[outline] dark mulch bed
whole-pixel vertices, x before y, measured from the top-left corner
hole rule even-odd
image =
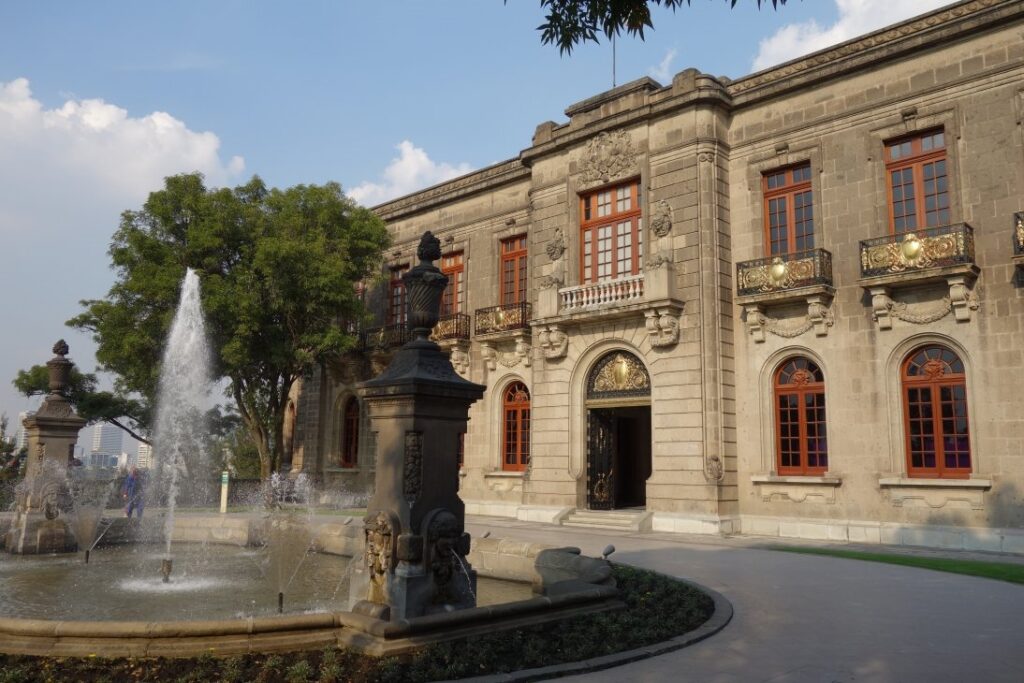
[[[695,588],[658,574],[618,565],[613,570],[627,608],[548,624],[433,645],[414,655],[379,659],[340,649],[272,655],[250,655],[221,658],[205,656],[194,659],[157,659],[43,658],[0,655],[0,683],[81,681],[85,682],[158,681],[245,683],[249,682],[328,683],[424,682],[506,672],[588,659],[660,642],[693,630],[706,621],[713,613],[713,600]]]

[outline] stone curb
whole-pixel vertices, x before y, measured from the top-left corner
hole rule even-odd
[[[714,612],[708,620],[696,629],[666,641],[626,651],[580,661],[512,672],[461,679],[456,679],[461,683],[521,683],[555,678],[598,671],[669,653],[697,643],[721,631],[732,619],[734,612],[732,605],[726,597],[716,591],[695,582],[655,572],[678,582],[697,588],[711,597],[714,602]],[[456,683],[454,679],[440,683]]]

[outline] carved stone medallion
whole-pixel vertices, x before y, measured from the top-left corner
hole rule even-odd
[[[620,131],[604,132],[589,141],[581,161],[581,172],[579,181],[583,186],[610,182],[636,173],[638,152],[633,145],[628,132]]]

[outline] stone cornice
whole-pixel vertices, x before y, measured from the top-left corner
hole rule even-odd
[[[382,219],[389,222],[467,196],[492,189],[498,186],[529,178],[531,171],[517,158],[490,166],[423,190],[376,206],[372,210]]]
[[[648,77],[642,77],[571,105],[564,112],[568,118],[599,108],[604,104],[626,96],[635,92],[652,92],[660,90],[663,86],[656,81]]]
[[[940,45],[946,40],[955,39],[1024,16],[1024,4],[1017,0],[968,0],[874,32],[812,54],[733,81],[726,87],[739,107],[761,98],[773,96],[820,81],[830,79],[901,57],[910,52]]]

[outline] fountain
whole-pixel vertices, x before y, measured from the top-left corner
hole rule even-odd
[[[188,475],[189,465],[198,470],[206,459],[204,412],[202,408],[207,401],[211,383],[209,367],[210,356],[200,299],[200,285],[198,275],[191,269],[187,269],[181,290],[178,306],[164,353],[159,384],[154,435],[155,450],[154,459],[157,466],[156,489],[166,500],[164,523],[165,557],[160,566],[164,582],[168,582],[172,569],[171,545],[180,488]]]
[[[438,318],[439,301],[447,280],[432,263],[441,255],[438,240],[427,232],[419,247],[420,263],[406,277],[413,338],[380,376],[359,386],[376,435],[376,486],[361,525],[351,523],[359,517],[315,516],[311,504],[318,498],[303,474],[293,481],[279,475],[269,483],[270,506],[263,514],[178,514],[179,494],[203,478],[202,406],[210,386],[197,276],[188,271],[164,357],[155,434],[158,473],[147,493],[165,498],[167,506],[159,551],[134,543],[144,536],[124,518],[114,520],[100,533],[99,507],[75,506],[64,501],[66,460],[54,458],[50,444],[66,449],[81,423],[62,397],[66,345],[54,349],[59,355],[51,362],[52,392],[35,420],[49,431],[29,439],[36,452],[6,547],[20,553],[56,548],[74,550],[70,521],[84,550],[97,548],[88,567],[47,558],[0,561],[0,652],[69,656],[189,656],[344,645],[374,655],[408,652],[432,642],[614,608],[620,604],[607,561],[581,556],[578,549],[505,542],[485,535],[472,544],[464,528],[464,506],[458,495],[457,447],[472,405],[485,389],[460,377],[429,335]],[[160,560],[160,578],[153,577],[153,561]],[[45,524],[56,519],[63,525],[56,532]],[[81,621],[60,621],[70,614]]]

